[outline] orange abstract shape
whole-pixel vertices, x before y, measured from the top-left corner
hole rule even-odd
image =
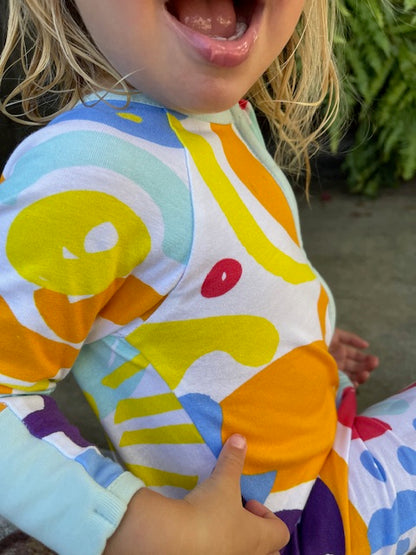
[[[329,302],[328,295],[323,286],[321,284],[321,288],[320,295],[318,301],[318,312],[320,324],[322,335],[323,340],[325,340],[326,334],[326,315]]]
[[[0,184],[4,182],[5,180],[5,178],[3,174],[1,174],[0,177]]]
[[[227,353],[241,364],[254,367],[266,364],[271,360],[276,351],[279,341],[279,335],[272,323],[261,317],[246,315],[231,315],[179,321],[144,324],[125,338],[139,350],[154,367],[172,390],[176,388],[192,363],[205,354],[216,351],[222,351]]]
[[[146,258],[151,246],[151,240],[147,228],[137,214],[128,206],[113,196],[102,192],[83,190],[61,192],[41,199],[21,210],[10,226],[6,247],[8,259],[15,269],[24,279],[43,288],[68,295],[92,295],[103,292],[116,278],[125,277]]]
[[[229,396],[219,403],[223,411],[222,441],[237,431],[248,439],[248,449],[244,470],[244,474],[259,474],[277,470],[277,476],[272,491],[282,491],[316,478],[333,444],[337,419],[334,400],[338,379],[336,366],[325,345],[321,340],[295,349],[272,363],[237,389]]]
[[[0,403],[0,413],[7,408],[7,405],[6,405],[2,403]]]
[[[371,549],[368,539],[367,526],[354,506],[350,501],[349,505],[350,519],[350,531],[349,539],[350,543],[349,550],[347,548],[345,555],[355,555],[355,553],[359,553],[361,555],[370,555]]]
[[[13,391],[13,389],[5,385],[0,385],[0,394],[11,394]]]
[[[70,302],[68,296],[61,293],[45,289],[40,289],[35,291],[34,296],[35,303],[42,317],[46,323],[58,336],[67,341],[74,343],[82,342],[86,338],[97,315],[100,310],[111,297],[123,281],[121,278],[113,282],[105,291],[94,296],[74,302]]]
[[[0,337],[1,369],[2,374],[27,382],[37,382],[55,377],[61,368],[71,368],[79,352],[71,346],[48,339],[37,333],[21,325],[15,317],[4,298],[0,297],[0,325],[1,333]]]
[[[35,303],[42,317],[47,324],[58,336],[67,341],[74,343],[82,342],[88,334],[98,314],[118,325],[124,325],[139,317],[147,319],[156,308],[160,305],[164,298],[151,287],[133,276],[129,276],[125,279],[118,278],[103,292],[91,297],[74,302],[70,301],[67,295],[46,289],[40,289],[34,292]]]
[[[122,286],[100,312],[100,316],[113,322],[118,325],[125,325],[139,317],[144,320],[148,319],[153,312],[163,301],[166,297],[161,295],[150,286],[132,275],[126,278]]]
[[[234,172],[240,180],[250,191],[275,220],[279,222],[296,244],[300,244],[292,212],[285,196],[273,177],[266,169],[262,163],[253,155],[247,147],[236,134],[231,125],[227,125],[211,124],[211,128],[220,138],[224,152],[230,165]]]
[[[349,518],[350,516],[349,525],[350,533],[348,537],[350,546],[347,542],[346,555],[353,555],[357,554],[364,555],[371,555],[371,547],[368,539],[367,526],[354,506],[349,501]]]

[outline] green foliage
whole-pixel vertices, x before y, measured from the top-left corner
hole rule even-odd
[[[342,75],[346,76],[344,82],[346,111],[341,114],[338,123],[331,131],[331,147],[334,152],[339,151],[343,124],[347,118],[355,122],[354,144],[347,152],[344,166],[351,191],[374,196],[383,186],[396,186],[402,181],[412,179],[416,174],[416,0],[338,0],[344,23],[343,29],[336,39],[336,54]]]

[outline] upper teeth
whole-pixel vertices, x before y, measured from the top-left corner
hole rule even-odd
[[[247,29],[248,25],[244,22],[237,22],[236,26],[236,30],[235,34],[229,37],[216,36],[212,37],[218,40],[235,40],[243,36]]]

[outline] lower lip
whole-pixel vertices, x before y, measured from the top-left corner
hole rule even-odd
[[[190,47],[194,49],[202,58],[211,64],[221,67],[228,68],[237,66],[244,62],[249,56],[258,37],[260,25],[264,7],[259,1],[251,18],[250,24],[243,36],[235,40],[219,40],[201,33],[183,24],[166,10],[169,25],[174,28],[174,31],[180,35]]]

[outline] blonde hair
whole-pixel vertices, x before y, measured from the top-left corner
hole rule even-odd
[[[0,104],[0,111],[15,121],[38,125],[46,123],[58,114],[72,107],[87,94],[101,90],[108,90],[108,83],[115,83],[112,92],[128,93],[129,89],[127,83],[111,66],[95,45],[83,23],[73,0],[9,0],[9,12],[6,42],[0,57],[0,82],[5,78],[10,61],[15,57],[23,72],[23,77]],[[276,161],[285,169],[297,173],[306,167],[307,181],[310,173],[309,156],[316,147],[317,139],[334,119],[339,103],[338,81],[332,54],[332,41],[335,17],[335,2],[330,0],[306,0],[301,19],[292,37],[279,57],[259,80],[253,86],[248,94],[249,99],[268,120],[271,132],[276,144]],[[21,103],[23,114],[17,115],[11,111],[14,105]],[[322,104],[324,109],[319,119],[315,117]]]

